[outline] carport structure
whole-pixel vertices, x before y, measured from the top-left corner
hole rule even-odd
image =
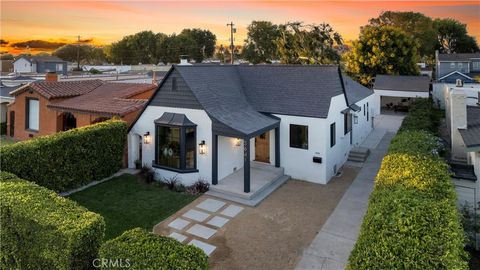
[[[407,111],[410,104],[412,102],[417,98],[428,98],[430,91],[430,79],[426,76],[411,76],[389,75],[377,75],[375,79],[374,89],[376,101],[379,107],[384,110]]]

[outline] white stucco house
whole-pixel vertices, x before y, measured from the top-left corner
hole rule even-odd
[[[401,111],[404,110],[408,110],[408,105],[416,98],[429,98],[430,80],[429,76],[414,76],[392,75],[377,75],[375,79],[374,87],[376,105],[383,109],[388,109]]]
[[[199,65],[185,66],[175,65],[167,73],[141,113],[130,127],[128,138],[128,167],[134,167],[135,161],[140,160],[155,170],[157,179],[176,178],[187,185],[201,179],[210,183],[215,188],[229,183],[241,193],[249,194],[262,188],[263,178],[287,176],[324,185],[338,172],[346,160],[350,150],[364,140],[372,129],[373,117],[380,112],[375,106],[373,92],[341,73],[338,66],[262,65],[257,66],[227,65]]]

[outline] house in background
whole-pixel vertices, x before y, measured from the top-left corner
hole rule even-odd
[[[436,50],[436,81],[442,83],[455,83],[457,79],[459,79],[466,83],[472,83],[476,82],[474,77],[480,75],[480,53],[469,53],[441,54]]]
[[[157,179],[177,178],[186,185],[202,179],[212,184],[210,192],[230,197],[250,199],[267,187],[291,177],[317,183],[325,184],[340,171],[351,149],[362,142],[372,130],[373,116],[379,112],[373,107],[374,96],[372,91],[360,85],[341,73],[338,66],[278,66],[274,65],[244,66],[199,65],[187,66],[175,65],[171,68],[146,106],[130,129],[128,139],[129,167],[133,167],[136,159],[154,168]]]
[[[451,167],[454,174],[454,182],[457,187],[457,191],[462,202],[465,200],[471,203],[476,203],[480,201],[480,196],[475,195],[480,189],[480,104],[478,98],[476,104],[472,105],[468,105],[468,97],[463,87],[457,87],[445,88],[445,106],[447,129],[450,136],[451,154],[450,158],[451,162]],[[480,97],[480,89],[478,89],[478,97]]]
[[[0,124],[4,124],[4,122],[6,126],[7,118],[7,106],[14,101],[14,97],[10,95],[10,92],[16,89],[16,87],[11,87],[5,86],[1,81],[0,83]]]
[[[13,64],[14,68],[14,72],[19,73],[40,73],[55,72],[59,74],[67,74],[67,61],[63,61],[63,60],[55,56],[22,56],[14,61]]]
[[[408,111],[408,105],[417,98],[429,98],[430,80],[428,76],[411,76],[389,75],[377,75],[375,79],[374,87],[376,106],[383,109],[398,111]]]
[[[16,100],[8,106],[7,125],[7,134],[17,140],[23,140],[38,136],[47,135],[74,128],[88,125],[114,117],[118,117],[131,123],[157,86],[152,84],[112,83],[99,80],[76,81],[58,82],[55,74],[48,74],[46,81],[33,82],[14,90],[11,94]]]

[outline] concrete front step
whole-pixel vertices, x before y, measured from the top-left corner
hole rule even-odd
[[[350,152],[348,158],[349,161],[362,162],[364,162],[367,158],[370,153],[370,151],[368,148],[364,147],[354,147]]]
[[[290,176],[286,175],[282,175],[276,179],[252,194],[249,194],[246,196],[237,193],[229,192],[225,190],[221,190],[215,189],[215,186],[211,186],[209,191],[205,194],[223,199],[235,202],[241,204],[253,207],[257,205],[267,197],[284,183],[290,179]]]

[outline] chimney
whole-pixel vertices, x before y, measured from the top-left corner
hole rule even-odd
[[[47,72],[45,77],[45,81],[53,82],[54,80],[54,82],[58,81],[58,74],[57,76],[56,72]]]
[[[451,157],[453,160],[462,161],[466,159],[466,155],[464,143],[459,131],[459,129],[467,129],[467,105],[466,101],[467,97],[465,91],[461,89],[455,88],[450,89],[449,102],[450,109],[448,110],[450,115],[449,119],[450,123],[451,145],[452,146],[451,153]]]

